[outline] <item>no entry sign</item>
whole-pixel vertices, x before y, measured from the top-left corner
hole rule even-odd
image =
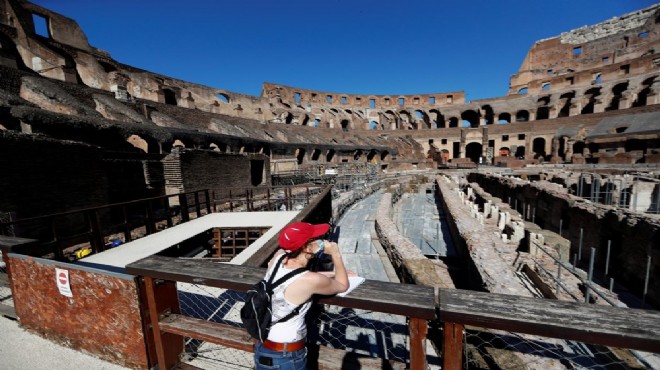
[[[72,293],[70,288],[69,275],[68,270],[56,268],[56,281],[60,294],[68,297],[72,297]]]

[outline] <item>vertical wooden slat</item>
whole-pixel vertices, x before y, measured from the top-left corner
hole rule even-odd
[[[163,209],[165,213],[168,228],[173,226],[173,222],[171,212],[170,213],[169,197],[162,198],[163,200]]]
[[[146,208],[146,218],[145,225],[146,231],[148,235],[155,233],[156,231],[155,221],[154,216],[153,205],[151,201],[147,199]]]
[[[211,212],[211,204],[210,193],[209,189],[206,189],[204,190],[205,194],[206,204],[206,208],[207,214],[210,214]]]
[[[194,194],[194,198],[195,204],[196,214],[198,218],[201,217],[201,209],[199,197],[199,191],[195,191]]]
[[[131,231],[128,219],[128,214],[126,205],[122,205],[122,209],[124,220],[123,225],[124,229],[124,233],[125,243],[129,243],[132,239],[131,235]]]
[[[149,313],[151,324],[155,345],[159,367],[159,368],[167,370],[165,353],[159,323],[159,317],[154,290],[154,279],[150,277],[144,277],[147,298]]]
[[[91,242],[93,249],[95,253],[101,252],[105,250],[105,246],[99,219],[98,210],[94,209],[88,213],[90,229],[91,237]]]
[[[410,318],[409,324],[410,340],[410,370],[427,370],[425,343],[427,332],[427,324],[426,319]]]
[[[188,210],[187,194],[180,194],[179,196],[179,200],[181,211],[181,217],[183,222],[186,222],[190,220]]]
[[[448,370],[460,370],[462,367],[462,362],[463,326],[459,324],[444,322],[444,334],[443,357],[443,369]]]

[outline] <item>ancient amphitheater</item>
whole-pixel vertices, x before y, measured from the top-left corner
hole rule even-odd
[[[135,308],[128,332],[140,331],[142,352],[124,347],[115,354],[81,343],[100,334],[49,325],[49,313],[79,317],[89,306],[53,306],[49,300],[61,297],[54,286],[35,287],[38,277],[51,278],[53,263],[87,274],[102,265],[102,253],[117,239],[126,244],[173,230],[190,220],[238,211],[289,210],[288,220],[337,221],[345,209],[372,193],[386,193],[368,220],[374,224],[372,233],[385,250],[401,282],[434,287],[436,296],[461,288],[497,294],[584,301],[613,308],[634,307],[648,324],[647,331],[660,330],[657,310],[660,304],[660,53],[660,4],[535,42],[511,80],[508,95],[467,102],[463,90],[413,95],[359,95],[264,83],[261,96],[251,96],[174,79],[127,65],[89,43],[75,20],[23,0],[0,0],[0,239],[8,278],[22,325],[106,359],[137,369],[175,361],[166,355],[148,328],[147,308]],[[427,258],[390,214],[404,211],[398,200],[419,189],[435,194],[441,212],[432,218],[445,221],[461,258]],[[635,334],[634,322],[594,336],[576,326],[555,340],[597,338],[595,344],[609,346],[630,342],[630,354],[612,351],[629,368],[658,368],[657,355],[638,355],[636,350],[660,353],[658,334]],[[119,285],[127,302],[146,302],[142,289],[152,289],[134,276],[149,277],[147,265],[130,260],[111,272],[132,275],[136,286]],[[508,356],[490,354],[464,368],[515,368],[503,364],[525,363],[528,351]],[[182,239],[176,248],[184,249],[201,235],[220,246],[228,234],[236,248],[239,232],[214,225],[217,231]],[[270,238],[259,252],[232,263],[258,269],[276,247]],[[232,249],[231,258],[269,232],[246,221],[241,251]],[[397,359],[415,369],[427,368],[418,362],[411,338],[410,358]],[[551,320],[513,327],[528,336]],[[218,288],[241,288],[229,275],[217,276]],[[87,265],[76,265],[86,244],[94,254]],[[462,360],[450,357],[444,346],[443,365],[450,369]],[[35,18],[47,21],[48,35],[35,32]],[[542,361],[523,368],[556,368],[559,364]],[[610,311],[588,312],[582,317],[599,320]],[[430,317],[401,313],[412,321]],[[445,347],[450,327],[443,324]],[[612,311],[617,318],[636,315]],[[33,266],[33,258],[50,262]],[[190,331],[167,329],[191,337]],[[97,310],[111,304],[97,303]],[[428,339],[434,341],[430,324]]]

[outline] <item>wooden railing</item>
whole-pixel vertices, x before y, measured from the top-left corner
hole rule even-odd
[[[443,369],[456,370],[463,368],[464,328],[468,326],[562,339],[581,341],[585,343],[660,353],[660,312],[654,311],[624,308],[451,289],[439,289],[425,286],[390,283],[368,280],[346,297],[321,298],[320,303],[407,316],[410,342],[410,369],[427,369],[425,343],[427,337],[441,346]],[[262,278],[265,270],[260,268],[211,263],[207,261],[152,256],[128,265],[127,272],[141,276],[145,286],[151,326],[153,327],[154,345],[161,368],[169,369],[178,362],[178,355],[182,350],[182,336],[199,339],[251,352],[252,342],[241,328],[183,316],[179,309],[175,282],[195,283],[242,292]],[[427,321],[442,329],[442,333],[427,329]]]

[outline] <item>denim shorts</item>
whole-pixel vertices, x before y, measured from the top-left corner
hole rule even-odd
[[[274,369],[285,370],[307,370],[307,348],[303,348],[297,351],[292,352],[274,351],[264,348],[261,342],[257,342],[254,353],[254,359],[255,365],[254,369],[259,370],[270,370]]]

